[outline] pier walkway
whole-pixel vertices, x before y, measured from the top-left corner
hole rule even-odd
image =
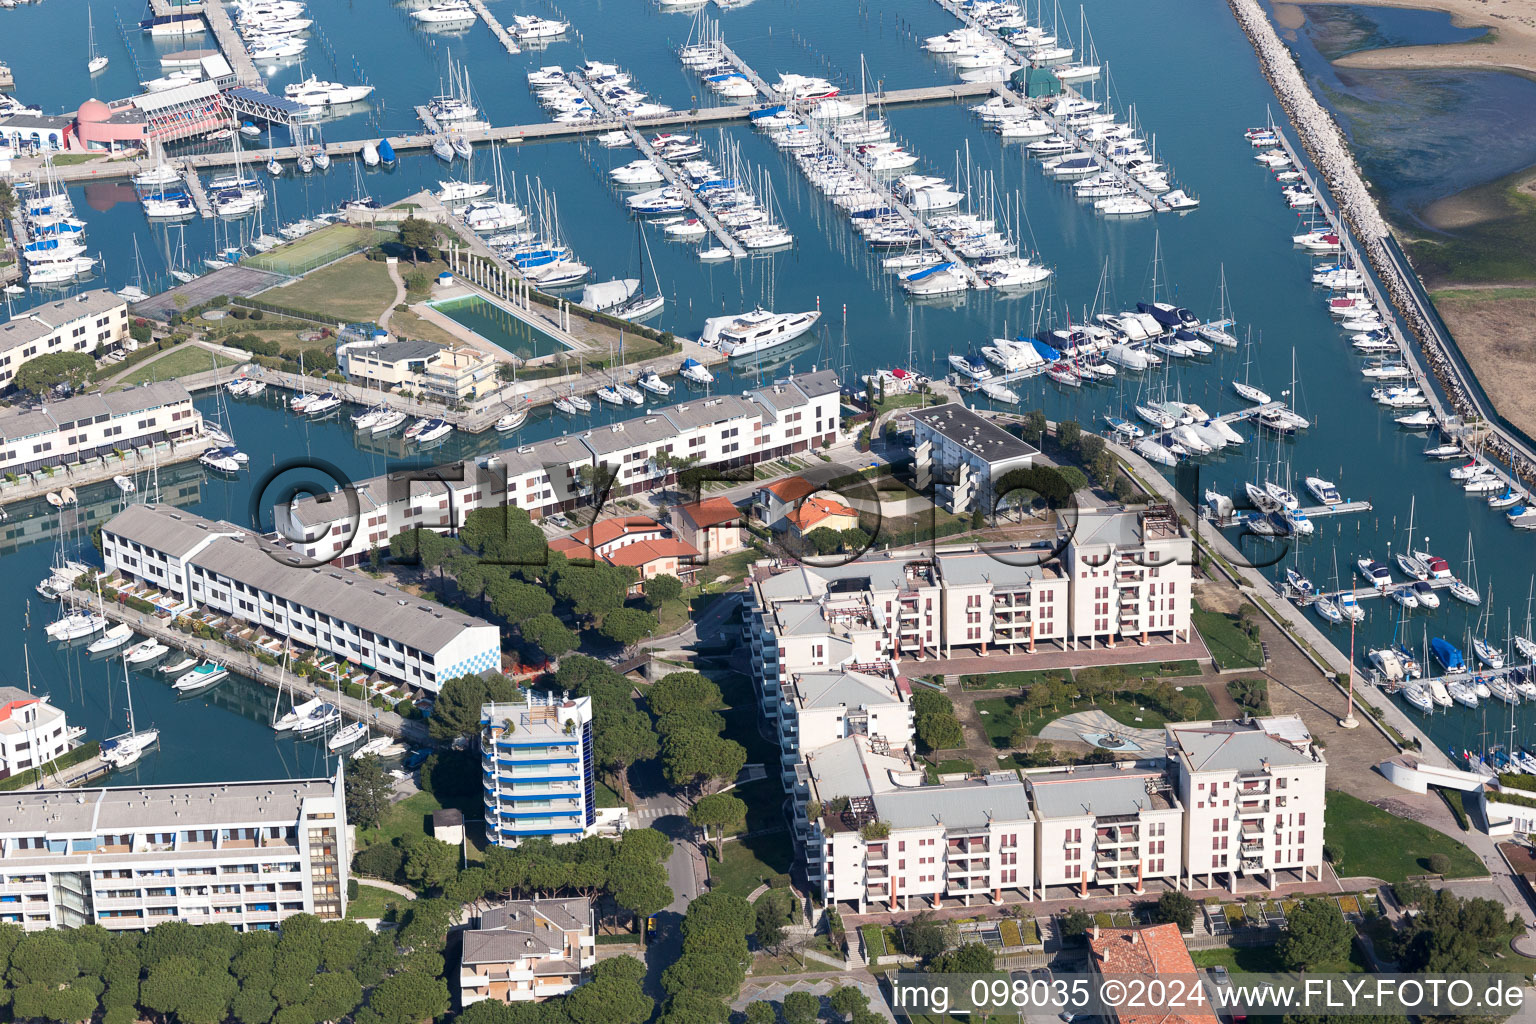
[[[237,83],[245,87],[259,87],[262,83],[262,78],[247,50],[244,42],[237,31],[222,0],[205,0],[202,12],[224,56],[234,70]]]
[[[631,120],[627,126],[618,120],[595,121],[578,124],[547,122],[459,131],[453,134],[471,143],[512,143],[568,140],[631,127],[641,131],[677,127],[699,127],[745,120],[764,104],[731,104],[662,114]],[[957,83],[884,92],[863,97],[886,107],[962,101],[991,95],[997,83]],[[144,157],[121,160],[98,159],[51,168],[51,178],[68,183],[126,178],[155,167],[153,159]],[[183,169],[213,170],[239,163],[256,166],[275,156],[279,161],[295,159],[303,151],[312,155],[318,147],[245,148],[236,155],[227,150],[177,158]],[[369,143],[377,144],[377,136],[343,141],[327,141],[322,148],[334,159],[356,158]],[[387,137],[397,153],[430,148],[438,136],[433,131]],[[45,162],[41,158],[19,158],[12,163],[11,179],[43,180]],[[427,127],[441,130],[434,120]]]
[[[493,34],[506,50],[509,55],[518,55],[522,52],[508,31],[493,16],[483,0],[468,0],[470,5]]]
[[[322,687],[309,679],[262,662],[253,653],[236,650],[221,643],[197,639],[170,626],[170,619],[154,614],[139,612],[121,604],[98,602],[94,594],[72,589],[68,596],[74,605],[101,611],[110,622],[128,624],[138,633],[191,655],[219,662],[232,672],[288,693],[296,704],[317,695],[336,705],[347,719],[367,722],[372,730],[418,744],[431,744],[424,721],[403,719],[393,712],[381,710],[329,687]]]
[[[192,166],[183,164],[182,175],[186,183],[189,195],[192,199],[198,213],[203,219],[210,219],[214,217],[214,209],[199,175]]]
[[[838,139],[823,121],[806,116],[803,121],[817,136],[824,152],[836,159],[864,185],[874,191],[907,226],[916,232],[926,246],[936,252],[964,276],[969,287],[980,290],[988,287],[976,272],[945,243],[935,233],[908,205],[896,197],[889,181],[881,178],[862,162],[856,159],[847,144]],[[753,84],[761,96],[775,104],[805,102],[788,100],[782,97],[721,39],[715,45],[725,59]],[[870,101],[869,94],[859,94],[856,100],[867,108]],[[985,93],[993,92],[992,83],[973,83],[986,86]],[[854,101],[854,96],[842,97]]]
[[[1088,140],[1050,111],[1050,104],[1032,105],[1023,97],[998,83],[997,93],[1014,102],[1021,110],[1050,124],[1056,133],[1073,142],[1077,150],[1092,157],[1103,173],[1109,174],[1126,186],[1156,212],[1166,212],[1169,208],[1159,195],[1148,189],[1105,154],[1103,144]],[[969,27],[984,34],[1013,61],[1022,67],[1032,66],[1028,55],[994,32],[978,23],[968,10],[954,0],[935,0],[939,5]],[[1081,94],[1066,83],[1062,83],[1062,96],[1082,100]]]

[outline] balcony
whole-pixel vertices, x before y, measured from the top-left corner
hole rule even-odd
[[[1240,849],[1245,858],[1256,857],[1262,856],[1264,852],[1263,844],[1259,842],[1250,842],[1246,841],[1241,844]]]
[[[1245,841],[1254,837],[1262,837],[1263,833],[1263,827],[1261,822],[1250,821],[1243,824],[1240,831]]]
[[[1121,848],[1139,845],[1139,830],[1132,828],[1119,828],[1099,832],[1096,836],[1096,845],[1100,848]]]
[[[866,863],[872,865],[877,863],[884,864],[888,864],[889,855],[888,852],[888,846],[884,843],[869,844],[866,848]]]
[[[963,841],[950,841],[947,848],[947,858],[952,861],[958,858],[966,858],[990,852],[989,843],[972,841],[968,844]]]

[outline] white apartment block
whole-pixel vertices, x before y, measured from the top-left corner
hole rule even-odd
[[[1038,449],[960,403],[949,404],[907,413],[913,425],[916,472],[934,483],[936,503],[959,515],[979,506],[989,514],[995,513],[999,497],[998,485],[1009,471],[1028,469],[1039,455]]]
[[[940,909],[949,900],[969,907],[975,897],[1000,902],[1006,889],[1027,897],[1032,883],[1034,828],[1026,787],[1013,772],[999,772],[978,780],[932,786],[923,785],[923,770],[904,758],[878,752],[868,737],[854,736],[807,754],[802,773],[804,784],[796,791],[797,831],[805,855],[808,879],[828,900],[851,904],[860,913],[877,910],[908,911],[914,899]]]
[[[16,373],[25,363],[38,356],[67,352],[93,353],[98,345],[110,348],[129,338],[129,322],[125,300],[108,290],[99,289],[35,307],[0,325],[0,388],[8,387],[13,381]]]
[[[807,672],[794,676],[787,685],[779,725],[782,773],[786,787],[795,784],[795,766],[801,762],[801,752],[817,750],[851,736],[868,736],[885,749],[905,750],[913,739],[913,716],[910,703],[911,685],[906,679],[855,671]]]
[[[1029,770],[1024,773],[1037,821],[1034,878],[1042,899],[1050,887],[1068,887],[1085,897],[1091,890],[1119,895],[1124,890],[1140,895],[1154,879],[1177,888],[1182,866],[1184,809],[1175,796],[1162,759],[1151,761],[1122,761],[1115,764]]]
[[[597,822],[591,697],[549,701],[531,693],[528,702],[483,704],[481,711],[481,743],[486,834],[492,844],[514,847],[528,837],[545,837],[557,843],[576,841],[594,833]]]
[[[1187,642],[1191,628],[1193,543],[1182,531],[1172,506],[1155,505],[1140,509],[1104,508],[1080,511],[1075,520],[1059,523],[1059,542],[1064,545],[1062,567],[1071,582],[1070,634],[1074,643],[1101,644],[1113,647],[1119,639],[1145,642],[1154,634]]]
[[[795,376],[741,396],[723,395],[693,399],[638,418],[503,451],[468,462],[374,478],[355,484],[356,502],[340,491],[303,499],[274,509],[277,534],[291,547],[312,559],[353,565],[407,527],[451,530],[472,509],[514,506],[536,518],[591,502],[590,480],[601,466],[614,474],[607,500],[654,488],[676,475],[656,462],[660,456],[729,468],[774,458],[837,440],[840,385],[830,370]]]
[[[185,388],[176,381],[164,381],[115,392],[81,395],[35,407],[0,410],[0,472],[19,474],[47,466],[73,464],[116,451],[128,451],[161,442],[195,435],[202,431],[202,417]]]
[[[233,524],[213,521],[164,505],[132,505],[102,527],[102,549],[106,571],[138,579],[180,598],[189,607],[202,607],[260,626],[270,633],[420,689],[436,692],[447,679],[501,669],[500,630],[495,626],[356,573],[327,566],[309,567],[292,551]]]
[[[1185,881],[1192,886],[1203,875],[1208,889],[1222,879],[1235,891],[1239,878],[1253,876],[1272,889],[1283,871],[1306,881],[1309,869],[1321,879],[1325,801],[1326,761],[1298,715],[1246,720],[1168,724],[1166,728],[1168,755],[1179,801],[1188,809],[1184,819]]]
[[[490,998],[504,1002],[535,1002],[567,993],[585,981],[596,961],[593,905],[583,897],[575,899],[514,901],[488,909],[482,914],[478,926],[463,933],[459,986],[461,1009]]]
[[[334,777],[303,780],[69,790],[23,790],[6,794],[4,820],[0,824],[0,920],[29,930],[97,924],[114,931],[144,930],[163,922],[226,923],[239,930],[270,930],[295,913],[338,919],[345,915],[347,871],[351,856],[341,766]]]
[[[48,696],[37,697],[13,686],[0,686],[0,779],[43,765],[66,753],[75,746],[75,740],[85,732],[84,727],[70,728],[64,710],[51,704]]]

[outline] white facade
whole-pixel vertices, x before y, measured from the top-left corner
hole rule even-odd
[[[22,473],[46,465],[72,464],[115,451],[127,451],[161,441],[195,435],[202,431],[202,418],[186,388],[176,381],[165,381],[116,392],[81,395],[33,409],[16,409],[0,411],[0,472]]]
[[[1176,515],[1170,506],[1152,506],[1137,511],[1114,508],[1081,511],[1074,523],[1062,525],[1063,567],[1072,583],[1070,633],[1074,641],[1113,645],[1119,640],[1146,640],[1156,634],[1187,642],[1191,626],[1193,544],[1181,531]]]
[[[1117,895],[1124,890],[1140,894],[1151,880],[1161,880],[1176,888],[1182,865],[1184,810],[1172,791],[1163,759],[1143,762],[1123,761],[1110,765],[1039,769],[1024,772],[1038,822],[1035,875],[1041,897],[1052,886],[1069,887],[1082,896],[1097,890]]]
[[[348,663],[433,693],[449,678],[500,670],[500,630],[489,623],[448,609],[364,576],[328,566],[308,567],[296,555],[232,524],[211,521],[167,506],[135,504],[102,527],[102,551],[107,571],[143,580],[189,603],[259,625],[274,635],[334,655]]]
[[[1037,449],[959,402],[908,413],[913,426],[918,475],[934,482],[936,502],[957,515],[978,507],[990,514],[995,512],[999,496],[997,486],[1010,471],[1030,468],[1039,454]]]
[[[565,994],[585,982],[596,962],[593,905],[583,898],[576,899],[515,901],[488,909],[482,915],[478,927],[463,932],[459,984],[461,1008],[487,999],[509,1003],[535,1002]]]
[[[1184,821],[1185,880],[1192,885],[1202,875],[1208,888],[1223,881],[1235,890],[1239,877],[1254,877],[1273,889],[1281,872],[1293,872],[1304,882],[1309,870],[1321,878],[1325,807],[1326,761],[1300,718],[1293,715],[1251,720],[1168,724],[1166,730],[1168,749],[1179,800],[1188,808]]]
[[[14,774],[44,765],[72,749],[76,738],[84,732],[83,727],[69,728],[64,710],[51,704],[47,695],[35,697],[15,687],[0,687],[0,778],[7,778]]]
[[[782,769],[786,785],[792,785],[802,751],[814,751],[848,737],[861,735],[877,739],[889,749],[902,750],[913,740],[913,716],[910,703],[910,686],[906,680],[860,672],[835,671],[797,674],[788,685],[779,723]]]
[[[98,289],[30,309],[26,313],[0,325],[0,388],[9,387],[20,367],[37,356],[67,352],[93,353],[98,345],[111,348],[130,337],[126,301],[109,291]]]
[[[796,792],[797,831],[806,860],[808,878],[828,900],[849,903],[860,913],[876,910],[907,911],[915,899],[941,909],[947,900],[969,906],[977,897],[996,903],[1007,889],[1027,898],[1032,884],[1034,824],[1025,787],[1012,772],[1001,772],[971,781],[924,787],[922,769],[906,760],[877,752],[866,737],[855,736],[808,754],[802,772],[804,786]]]
[[[375,477],[354,485],[361,508],[361,521],[341,492],[273,508],[278,533],[285,543],[311,559],[353,564],[406,528],[420,526],[444,531],[474,509],[509,506],[523,509],[535,518],[570,509],[593,498],[577,474],[584,466],[590,475],[601,465],[616,473],[607,499],[648,490],[671,478],[674,472],[656,464],[658,455],[723,467],[749,464],[807,447],[812,435],[788,437],[787,417],[798,413],[822,441],[838,439],[839,384],[834,374],[825,371],[793,377],[739,397],[728,395],[698,398],[634,419],[499,452],[473,461],[411,474]]]
[[[71,790],[21,790],[9,795],[5,821],[0,824],[0,921],[32,930],[97,924],[112,930],[143,930],[165,921],[224,922],[240,930],[271,929],[288,916],[302,912],[337,920],[345,915],[347,872],[351,854],[340,766],[335,777],[304,780]]]
[[[481,741],[486,832],[490,843],[512,847],[529,837],[546,837],[555,842],[572,842],[595,833],[597,823],[591,697],[545,702],[532,695],[528,702],[485,704],[481,713]]]

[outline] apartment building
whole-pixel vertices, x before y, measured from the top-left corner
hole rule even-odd
[[[1026,788],[1013,772],[998,772],[976,780],[925,786],[922,766],[880,749],[879,742],[857,734],[805,755],[795,796],[797,834],[806,858],[807,876],[827,900],[849,903],[860,913],[875,910],[910,911],[914,898],[939,910],[950,900],[969,907],[978,896],[998,903],[1007,889],[1027,898],[1032,884],[1034,825]]]
[[[111,348],[130,337],[126,301],[109,290],[97,289],[29,309],[21,315],[0,325],[0,388],[10,387],[18,370],[27,362],[39,356],[64,352],[93,353],[98,345]]]
[[[341,765],[332,778],[174,786],[123,787],[77,790],[20,790],[7,794],[0,829],[0,920],[29,930],[97,924],[114,931],[145,930],[165,921],[224,922],[239,930],[271,930],[289,916],[303,912],[337,920],[345,916],[347,871],[351,856]]]
[[[513,901],[484,911],[476,928],[464,931],[459,982],[461,1009],[490,998],[504,1002],[536,1002],[567,993],[582,983],[595,963],[595,918],[591,902],[583,899]]]
[[[606,500],[657,487],[676,474],[657,460],[692,460],[698,465],[728,467],[745,465],[837,439],[840,393],[835,375],[825,371],[793,376],[742,396],[720,395],[666,407],[640,418],[501,451],[472,461],[372,478],[353,485],[354,501],[344,492],[308,497],[273,509],[277,533],[294,549],[315,560],[351,565],[367,557],[370,548],[411,526],[450,530],[472,509],[514,506],[536,518],[591,503],[599,466],[614,474]]]
[[[486,833],[493,844],[514,847],[524,839],[540,835],[556,842],[576,841],[592,833],[596,824],[596,802],[591,697],[555,701],[532,694],[526,703],[486,703],[481,710],[481,740]]]
[[[194,436],[202,431],[202,418],[186,388],[174,380],[147,384],[122,391],[80,395],[38,407],[0,410],[0,472],[20,474],[48,466],[74,464],[117,451],[129,451],[168,440]]]
[[[995,511],[998,494],[997,485],[1009,471],[1029,468],[1039,455],[1038,449],[960,403],[947,404],[908,413],[913,426],[916,464],[919,472],[933,482],[935,503],[956,514],[964,514],[979,506],[989,514]]]
[[[1060,643],[1067,639],[1070,583],[1047,553],[1022,551],[995,553],[976,551],[942,553],[935,557],[942,593],[940,627],[946,657],[955,646],[975,647],[981,655],[994,651],[1035,653],[1037,642]]]
[[[795,766],[801,762],[802,751],[818,750],[850,736],[868,736],[885,748],[902,750],[911,743],[914,733],[910,682],[903,678],[855,671],[806,672],[792,677],[787,686],[778,728],[783,779],[787,788],[795,783]]]
[[[702,553],[705,559],[732,553],[745,547],[742,535],[742,514],[728,498],[718,496],[673,508],[670,521],[677,538]]]
[[[325,565],[310,567],[294,552],[233,524],[209,520],[167,505],[132,505],[102,527],[102,549],[106,570],[143,581],[182,599],[190,607],[203,607],[262,627],[274,636],[333,655],[364,670],[374,671],[418,689],[436,692],[445,680],[501,668],[500,632],[497,627],[357,573]]]
[[[1235,892],[1239,878],[1252,877],[1273,889],[1282,874],[1294,875],[1299,881],[1321,877],[1326,773],[1325,758],[1298,715],[1243,720],[1168,724],[1166,728],[1168,755],[1178,800],[1188,809],[1184,819],[1185,880],[1192,888],[1200,875],[1209,889],[1221,879]]]
[[[1063,570],[1072,582],[1069,631],[1073,642],[1114,646],[1118,640],[1135,640],[1144,643],[1153,635],[1188,641],[1191,627],[1193,541],[1181,531],[1176,512],[1168,505],[1154,505],[1141,509],[1103,508],[1080,511],[1074,521],[1063,520],[1059,526]]]
[[[1183,863],[1183,818],[1185,810],[1175,795],[1163,759],[1144,761],[1121,761],[1114,764],[1028,770],[1024,774],[1037,821],[1034,876],[1040,897],[1045,898],[1050,887],[1065,887],[1084,897],[1097,890],[1118,896],[1125,890],[1140,895],[1153,880],[1177,888]]]
[[[0,686],[0,779],[8,778],[13,774],[46,764],[73,748],[78,737],[85,733],[84,727],[70,728],[64,710],[52,705],[48,696],[37,697],[14,686]]]

